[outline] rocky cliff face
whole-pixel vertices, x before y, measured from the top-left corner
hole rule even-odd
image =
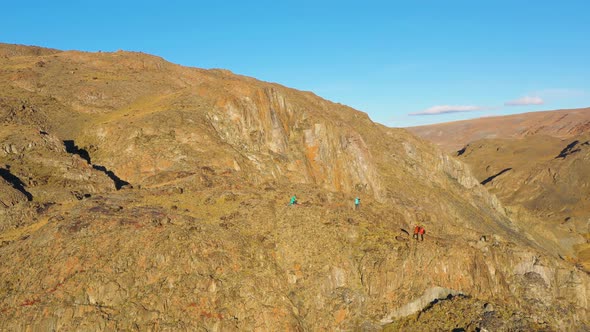
[[[349,192],[357,189],[380,196],[383,190],[378,178],[374,163],[368,148],[361,135],[354,130],[350,125],[339,119],[331,119],[324,114],[334,112],[329,105],[318,99],[307,98],[300,100],[287,96],[293,92],[274,87],[269,87],[262,90],[240,91],[241,95],[235,96],[229,101],[222,99],[215,102],[221,107],[208,114],[208,118],[220,138],[241,152],[253,163],[259,174],[269,175],[274,179],[286,178],[292,182],[321,184],[325,189]],[[273,165],[269,170],[266,165]]]
[[[505,214],[503,206],[478,183],[467,167],[404,130],[388,128],[372,123],[365,114],[302,92],[221,71],[184,68],[147,55],[123,52],[95,54],[64,52],[36,55],[22,54],[0,58],[1,91],[12,106],[1,108],[5,112],[2,161],[32,197],[27,201],[18,196],[25,193],[12,186],[0,220],[0,282],[0,330],[196,330],[379,330],[383,328],[445,328],[449,322],[466,329],[491,327],[552,330],[588,328],[590,277],[547,251]],[[413,240],[410,233],[417,222],[428,229],[424,241]],[[457,316],[440,319],[441,305]],[[296,193],[300,204],[287,207],[289,197]],[[361,210],[353,210],[352,199],[361,196]],[[26,108],[14,107],[16,101],[26,101]]]

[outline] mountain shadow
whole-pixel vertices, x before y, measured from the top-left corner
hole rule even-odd
[[[92,165],[93,168],[106,174],[114,183],[117,190],[121,189],[124,185],[129,185],[130,183],[120,178],[111,171],[106,168],[106,167],[99,165]]]
[[[577,139],[566,146],[554,159],[556,159],[560,158],[565,159],[567,156],[580,151],[582,150],[580,148],[574,149],[579,142]],[[585,142],[583,145],[589,142]]]
[[[91,164],[91,159],[89,154],[87,150],[83,149],[81,149],[77,146],[73,140],[65,140],[63,141],[66,151],[66,152],[80,156],[82,159],[86,160],[88,164]]]
[[[90,165],[91,165],[93,169],[100,171],[107,175],[114,183],[117,190],[120,190],[123,186],[131,184],[130,183],[120,178],[113,172],[109,170],[104,166],[92,164],[90,155],[87,150],[81,149],[75,144],[74,140],[65,140],[63,141],[66,151],[68,153],[80,156],[83,159]]]
[[[481,182],[480,184],[483,185],[485,185],[504,173],[509,171],[513,169],[511,168],[507,168],[494,175],[489,177]]]
[[[467,146],[466,146],[461,149],[457,151],[457,156],[461,156],[462,155],[466,152]]]
[[[0,168],[0,177],[1,177],[8,182],[17,190],[24,194],[27,198],[28,202],[33,200],[33,198],[32,194],[28,192],[25,188],[25,184],[18,177],[11,173],[9,169],[11,167],[7,166],[7,168]]]

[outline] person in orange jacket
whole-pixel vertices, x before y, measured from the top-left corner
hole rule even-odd
[[[416,225],[414,229],[413,235],[413,239],[414,237],[417,241],[418,239],[419,232],[420,230],[420,226]]]
[[[420,227],[419,234],[422,242],[424,239],[425,230],[424,227]]]
[[[417,239],[418,241],[420,237],[420,239],[422,242],[424,239],[425,230],[424,227],[417,225],[416,225],[414,229],[413,238]]]

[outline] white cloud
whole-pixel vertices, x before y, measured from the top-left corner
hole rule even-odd
[[[486,108],[478,106],[468,105],[454,105],[456,106],[448,105],[436,105],[422,111],[413,113],[409,113],[408,115],[435,115],[451,113],[467,112],[478,111],[486,109]]]
[[[517,106],[536,105],[540,105],[544,104],[544,100],[540,97],[536,96],[525,96],[518,99],[513,100],[505,102],[504,105],[507,106]]]

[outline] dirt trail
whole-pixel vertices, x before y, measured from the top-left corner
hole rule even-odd
[[[39,221],[29,225],[15,229],[11,229],[0,234],[0,243],[5,242],[9,242],[17,240],[29,236],[44,226],[49,222],[49,217],[45,217]]]

